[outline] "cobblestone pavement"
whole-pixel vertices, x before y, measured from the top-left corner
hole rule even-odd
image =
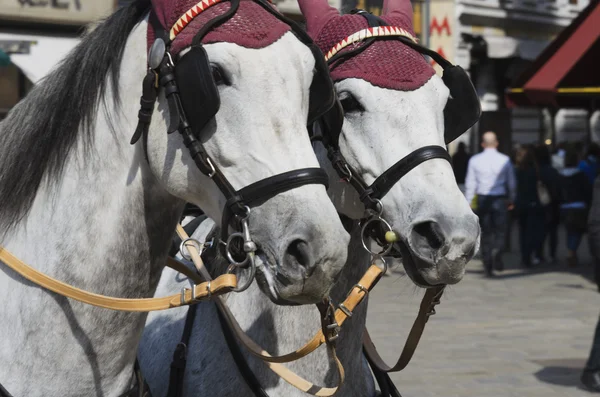
[[[483,278],[481,261],[475,260],[470,263],[464,281],[447,289],[437,310],[437,314],[431,318],[411,364],[402,372],[392,376],[403,397],[510,397],[515,396],[538,397],[560,397],[593,396],[580,387],[579,377],[588,355],[600,309],[600,296],[593,281],[587,244],[580,246],[581,263],[578,268],[570,269],[562,262],[555,265],[543,265],[531,271],[520,269],[516,241],[512,243],[513,251],[506,254],[504,259],[507,269],[492,280]],[[399,269],[384,278],[372,294],[369,306],[369,328],[383,357],[391,361],[397,358],[416,315],[422,294]]]

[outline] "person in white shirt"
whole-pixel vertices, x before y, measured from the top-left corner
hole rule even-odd
[[[500,271],[503,270],[502,254],[504,250],[505,238],[507,226],[508,211],[512,208],[516,195],[516,182],[514,170],[509,157],[497,151],[498,143],[496,134],[490,131],[483,135],[481,144],[484,151],[472,157],[469,161],[465,183],[465,196],[479,217],[482,232],[481,243],[481,249],[484,265],[485,274],[489,277],[493,276],[493,269]],[[475,195],[477,198],[474,202]]]

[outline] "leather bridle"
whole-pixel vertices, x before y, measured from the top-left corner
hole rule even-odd
[[[139,123],[131,143],[135,143],[142,136],[146,139],[159,87],[163,88],[168,102],[171,118],[168,133],[177,131],[181,134],[184,144],[198,169],[213,181],[226,199],[221,222],[221,252],[228,257],[238,268],[248,263],[249,257],[257,248],[250,238],[248,223],[250,209],[260,205],[279,194],[308,184],[319,184],[328,187],[328,176],[322,168],[301,168],[268,177],[251,184],[239,190],[235,189],[207,152],[204,146],[194,132],[201,127],[191,125],[184,109],[183,99],[180,94],[175,73],[176,66],[169,51],[171,40],[152,9],[150,19],[157,38],[150,52],[148,73],[144,81],[144,87],[139,116]],[[212,19],[197,33],[193,40],[193,45],[200,45],[204,36],[216,26],[232,18],[239,6],[239,0],[231,0],[231,7],[224,13]],[[277,18],[291,25],[291,21],[276,12],[272,7],[260,0],[253,0]],[[243,240],[243,251],[233,251],[231,242],[236,238]],[[228,235],[230,225],[238,228],[239,233]],[[209,76],[193,76],[199,78],[212,78]],[[154,86],[153,81],[158,81],[160,86]],[[233,258],[246,258],[238,262]],[[326,110],[332,107],[333,103]],[[173,115],[177,115],[174,120]]]
[[[432,145],[419,148],[413,151],[398,161],[381,174],[372,184],[368,185],[363,180],[347,161],[341,152],[339,145],[339,135],[332,136],[331,131],[342,129],[335,125],[338,121],[325,117],[317,121],[321,134],[312,136],[312,141],[321,140],[327,151],[327,155],[333,167],[340,177],[350,183],[358,193],[361,201],[368,211],[381,214],[383,209],[380,200],[409,172],[424,162],[435,159],[443,159],[451,163],[451,158],[446,148],[438,145]],[[362,41],[360,46],[337,53],[326,61],[331,71],[346,60],[361,53],[380,38],[373,37]],[[356,13],[367,19],[370,27],[380,26],[383,22],[378,18],[362,10],[356,10],[352,13]],[[373,230],[370,234],[380,245],[386,245],[385,239],[381,230]],[[391,256],[401,256],[398,250],[395,246]],[[394,37],[407,43],[412,41],[404,37]],[[389,240],[387,244],[392,244]]]

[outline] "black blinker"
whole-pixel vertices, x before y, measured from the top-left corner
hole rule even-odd
[[[446,145],[457,138],[478,121],[481,115],[481,106],[479,98],[475,89],[467,73],[459,66],[452,65],[444,68],[442,79],[450,91],[450,97],[444,110],[445,130],[444,135]]]
[[[202,46],[193,46],[189,52],[180,59],[175,70],[175,75],[179,84],[179,88],[182,104],[189,123],[195,136],[199,137],[202,130],[206,125],[216,114],[220,106],[220,99],[218,89],[213,79],[210,64],[206,52]]]

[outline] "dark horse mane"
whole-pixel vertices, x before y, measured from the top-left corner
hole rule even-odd
[[[93,124],[99,108],[100,99],[104,97],[109,79],[115,98],[115,104],[119,106],[119,71],[123,53],[129,34],[151,6],[150,0],[136,0],[129,5],[121,8],[83,38],[80,44],[12,110],[0,125],[0,236],[26,216],[42,182],[56,180],[62,173],[69,154],[80,138],[89,149],[93,136]]]

